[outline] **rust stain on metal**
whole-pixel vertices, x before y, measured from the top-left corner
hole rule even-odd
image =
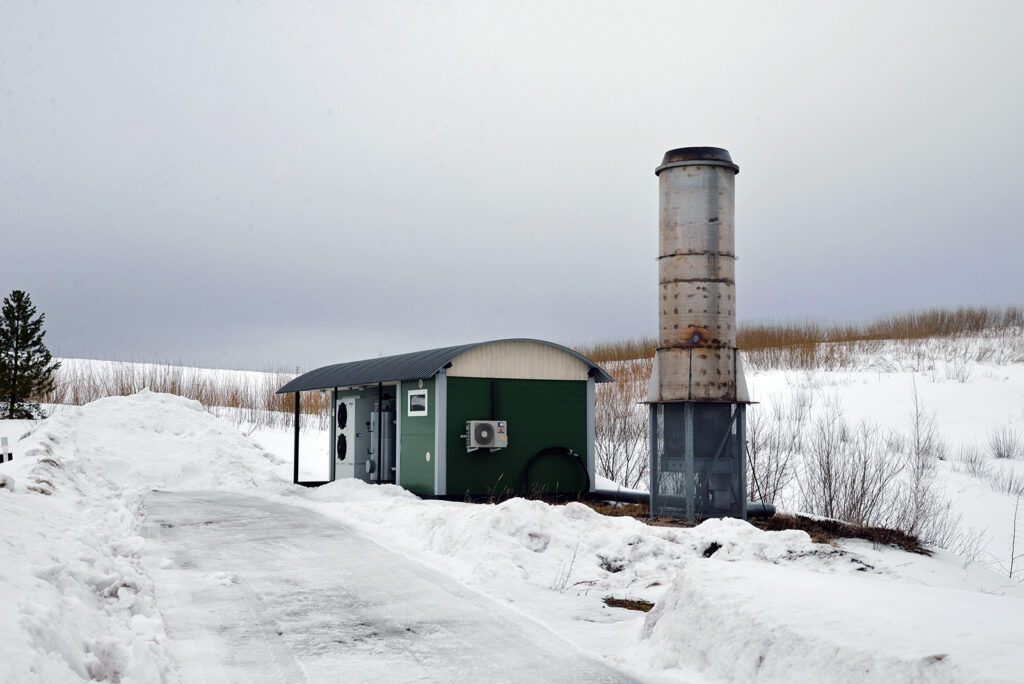
[[[723,348],[722,340],[711,335],[707,328],[693,325],[682,328],[681,334],[673,335],[674,339],[672,343],[663,344],[659,345],[658,350],[669,349],[688,349],[699,348],[711,350]],[[679,324],[673,324],[672,330],[680,330]],[[702,354],[699,358],[706,359],[710,357],[706,354]],[[715,354],[715,359],[721,359],[721,354]]]

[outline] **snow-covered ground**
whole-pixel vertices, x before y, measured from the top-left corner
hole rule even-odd
[[[951,501],[961,538],[974,540],[974,560],[1008,576],[1015,523],[1024,536],[1024,505],[1016,512],[1017,495],[992,484],[993,480],[1006,482],[1015,478],[1024,488],[1024,363],[974,361],[975,356],[991,357],[979,343],[963,343],[970,352],[943,359],[940,340],[925,340],[908,347],[907,343],[887,345],[863,357],[863,366],[857,370],[748,370],[747,379],[753,398],[761,403],[750,410],[770,413],[776,406],[808,405],[810,416],[834,406],[850,425],[870,425],[881,433],[898,434],[911,439],[915,410],[915,395],[922,419],[933,424],[936,436],[945,449],[945,458],[935,461],[935,482],[944,500]],[[991,454],[990,440],[1000,430],[1017,436],[1022,450],[1015,459],[998,459]],[[964,452],[975,452],[990,477],[971,476],[960,459]],[[798,492],[791,486],[779,503],[783,509],[800,510]],[[1023,559],[1017,559],[1015,573],[1024,577]]]
[[[16,460],[0,465],[0,515],[3,552],[0,556],[0,601],[6,607],[0,618],[0,682],[164,681],[175,672],[152,582],[139,560],[146,541],[138,534],[144,514],[143,495],[152,488],[243,488],[285,486],[274,468],[285,463],[243,437],[231,425],[208,414],[199,404],[168,395],[145,392],[129,398],[107,398],[82,407],[64,407],[46,421],[2,421],[2,430],[12,443]]]
[[[174,559],[161,566],[160,543],[145,520],[150,491],[219,491],[266,503],[267,511],[288,509],[356,531],[415,565],[450,578],[495,613],[538,624],[625,674],[644,681],[923,682],[1017,682],[1024,679],[1024,588],[991,559],[1007,559],[1014,500],[947,460],[938,465],[939,482],[970,525],[987,531],[985,554],[972,563],[939,549],[932,558],[856,541],[815,545],[802,531],[764,532],[738,520],[711,520],[691,529],[650,526],[630,518],[607,518],[578,503],[558,507],[517,498],[494,506],[420,500],[398,488],[344,480],[315,490],[292,487],[289,432],[244,430],[185,399],[145,392],[131,397],[103,399],[83,407],[59,407],[48,421],[0,421],[15,450],[16,461],[0,465],[0,603],[0,682],[191,681],[211,652],[182,649],[176,625],[183,612],[202,620],[203,610],[173,590]],[[750,372],[748,380],[762,407],[806,391],[833,395],[850,417],[906,430],[913,386],[951,448],[985,444],[992,427],[1024,427],[1024,365],[970,362],[966,371],[865,364],[865,369],[839,372]],[[209,553],[202,571],[210,586],[232,577],[229,554]],[[648,614],[605,606],[603,597],[651,600],[656,607]],[[303,433],[304,453],[311,459],[325,450],[326,436],[312,430]],[[223,672],[205,676],[215,683],[245,676]],[[1017,469],[1023,462],[1000,463],[995,467]],[[297,566],[292,579],[301,585],[303,575]]]

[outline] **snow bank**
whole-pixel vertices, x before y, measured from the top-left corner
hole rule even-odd
[[[229,425],[206,412],[199,402],[145,390],[133,396],[104,398],[80,407],[72,407],[41,423],[20,446],[28,459],[50,459],[60,466],[54,475],[59,478],[61,470],[95,481],[103,481],[113,488],[165,489],[209,489],[283,485],[273,468],[284,461],[265,451]]]
[[[682,677],[701,677],[703,665],[697,661],[673,660],[661,645],[645,646],[641,639],[644,613],[606,607],[602,599],[608,596],[659,603],[679,569],[691,563],[720,567],[739,562],[771,566],[776,565],[838,575],[856,575],[866,566],[846,551],[815,543],[802,531],[765,532],[739,519],[710,520],[692,528],[652,526],[628,517],[607,517],[577,502],[558,506],[516,498],[494,505],[419,500],[398,487],[369,485],[349,479],[286,498],[292,503],[310,508],[358,529],[389,548],[431,566],[541,622],[586,650],[604,655],[611,665],[632,671],[646,681],[675,681]]]
[[[579,503],[557,506],[515,498],[493,506],[419,500],[396,486],[377,487],[349,479],[287,498],[359,529],[386,546],[432,566],[550,626],[554,630],[650,682],[696,678],[723,681],[833,682],[892,681],[953,682],[967,681],[1018,682],[1024,638],[1013,621],[1024,607],[1024,590],[981,567],[964,568],[962,560],[941,551],[933,559],[851,540],[839,547],[815,543],[802,531],[765,532],[735,518],[710,520],[691,528],[650,526],[634,519],[606,517]],[[606,596],[651,601],[656,607],[648,614],[606,608],[600,600]]]
[[[8,422],[5,427],[32,431],[15,445],[15,461],[0,466],[0,522],[3,532],[0,541],[0,602],[5,608],[0,614],[0,682],[53,682],[100,681],[148,683],[178,681],[152,584],[139,559],[145,541],[138,536],[144,492],[156,488],[286,488],[286,484],[273,473],[278,460],[192,401],[146,391],[130,397],[109,398],[61,411],[59,415],[35,424]]]
[[[310,507],[354,526],[395,549],[420,549],[458,578],[478,586],[492,584],[500,586],[511,576],[548,589],[584,586],[592,590],[644,593],[644,583],[665,583],[673,577],[680,559],[702,557],[707,551],[725,559],[754,559],[771,562],[796,561],[819,548],[803,531],[764,532],[741,520],[709,520],[691,529],[651,526],[629,517],[607,517],[578,502],[556,507],[542,502],[516,498],[494,505],[471,505],[457,502],[423,501],[395,486],[371,486],[357,480],[344,480],[318,488],[305,496]]]
[[[84,681],[167,682],[173,671],[165,634],[151,586],[137,556],[144,540],[133,535],[137,520],[123,505],[132,503],[116,497],[107,502],[74,503],[46,498],[39,494],[27,493],[21,496],[8,496],[0,504],[6,526],[3,535],[4,572],[0,580],[0,600],[5,608],[0,619],[0,641],[3,645],[3,656],[0,660],[0,682],[63,682]]]
[[[1018,626],[1024,599],[916,584],[868,572],[853,576],[840,576],[782,566],[741,561],[733,563],[684,563],[673,585],[647,617],[644,629],[655,659],[665,668],[703,662],[705,673],[729,681],[828,682],[1020,682],[1023,639]]]

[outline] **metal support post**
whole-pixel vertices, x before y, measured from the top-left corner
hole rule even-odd
[[[332,388],[330,396],[331,406],[329,412],[331,420],[330,438],[328,447],[330,468],[329,466],[329,480],[332,482],[336,480],[337,444],[337,437],[338,427],[337,420],[338,388]]]
[[[747,518],[747,467],[746,444],[746,405],[739,403],[736,407],[737,449],[738,451],[737,456],[740,485],[740,493],[738,505],[740,506],[740,518],[746,520]]]
[[[377,468],[376,472],[377,476],[377,482],[380,483],[383,481],[382,464],[382,437],[384,429],[383,396],[382,387],[382,383],[378,381],[378,392],[377,409],[378,413],[377,426]]]
[[[299,484],[299,451],[300,429],[300,394],[297,390],[295,393],[294,414],[294,452],[293,475],[293,484]]]
[[[684,405],[684,467],[685,471],[684,492],[686,503],[686,521],[695,522],[695,509],[696,487],[694,468],[695,445],[694,440],[694,404],[687,401]]]

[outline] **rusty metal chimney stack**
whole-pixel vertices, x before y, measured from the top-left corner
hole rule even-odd
[[[659,341],[648,394],[651,413],[651,513],[699,518],[725,515],[746,517],[745,405],[749,402],[736,342],[735,241],[734,207],[735,179],[739,169],[726,150],[714,147],[687,147],[668,151],[655,171],[659,181],[660,209],[659,260]]]
[[[655,172],[659,179],[660,203],[659,300],[659,344],[657,352],[658,392],[652,401],[734,401],[741,398],[737,382],[735,295],[735,234],[734,209],[735,177],[739,170],[726,150],[712,147],[687,147],[668,151]]]

